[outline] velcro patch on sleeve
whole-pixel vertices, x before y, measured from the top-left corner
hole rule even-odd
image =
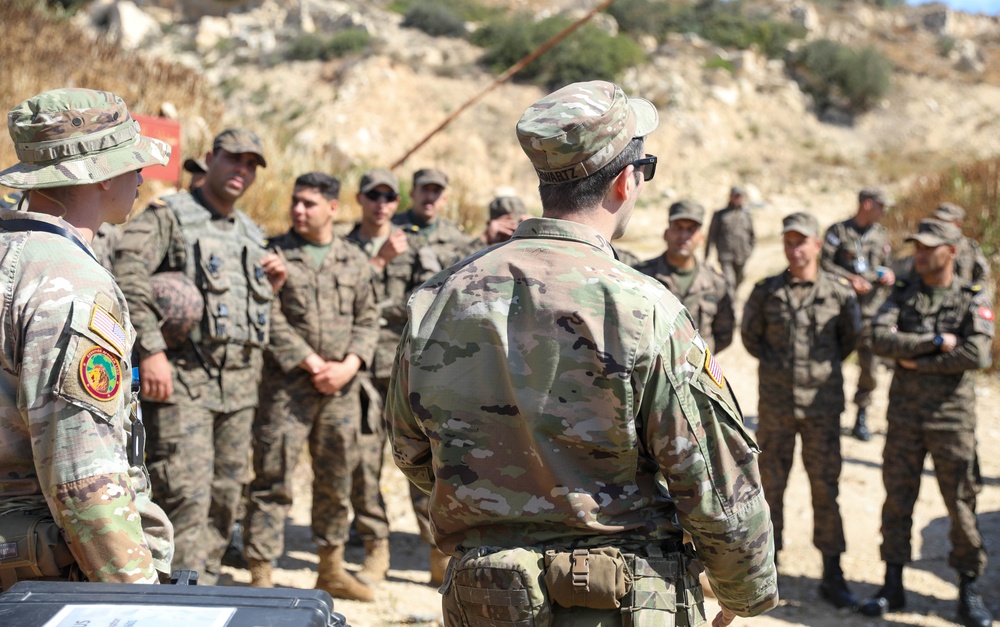
[[[720,388],[724,387],[725,383],[725,379],[721,367],[715,359],[710,350],[706,349],[705,354],[704,370],[712,381]]]
[[[95,304],[92,311],[89,328],[110,344],[113,349],[117,352],[119,357],[125,357],[126,353],[127,337],[124,329],[120,323],[107,311],[99,305]]]
[[[60,377],[55,391],[57,395],[72,404],[95,413],[106,421],[111,421],[121,407],[122,389],[130,384],[131,373],[124,370],[122,358],[112,352],[83,336],[77,335],[71,339],[65,360],[60,369]]]

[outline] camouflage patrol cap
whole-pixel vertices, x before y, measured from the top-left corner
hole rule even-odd
[[[213,152],[222,149],[229,153],[236,154],[250,153],[255,155],[259,158],[261,167],[268,167],[263,152],[263,145],[258,135],[251,131],[245,129],[231,128],[223,131],[214,138],[212,148]]]
[[[566,183],[590,176],[612,161],[633,138],[644,137],[658,126],[658,115],[654,106],[647,100],[627,97],[618,85],[603,80],[571,84],[556,91],[528,107],[517,123],[516,131],[521,147],[532,163],[541,182],[551,184]]]
[[[895,201],[880,188],[863,188],[858,194],[859,203],[869,199],[887,208],[895,205]]]
[[[672,222],[683,219],[693,221],[702,226],[704,217],[704,210],[703,206],[696,202],[691,200],[683,199],[672,204],[669,208],[668,221]]]
[[[965,211],[962,207],[952,203],[942,203],[934,212],[931,216],[936,219],[947,222],[959,222],[965,219]]]
[[[917,232],[909,235],[905,241],[910,242],[916,242],[929,247],[937,247],[943,245],[956,246],[962,238],[961,230],[953,224],[935,219],[929,218],[920,221]]]
[[[207,172],[207,166],[203,158],[187,158],[183,163],[183,169],[188,172],[194,174],[203,174]]]
[[[393,192],[398,194],[399,190],[398,185],[398,179],[391,171],[383,169],[373,169],[363,174],[359,184],[359,190],[362,194],[372,190],[381,185],[389,187]]]
[[[494,198],[489,205],[489,219],[493,220],[508,214],[513,214],[517,216],[523,215],[527,212],[526,208],[522,200],[515,196],[504,196]]]
[[[90,184],[105,181],[125,173],[154,165],[165,165],[170,157],[170,146],[164,142],[141,135],[139,125],[131,116],[123,100],[112,93],[78,88],[64,88],[45,92],[28,99],[11,109],[8,115],[8,128],[20,163],[0,172],[0,185],[21,189],[40,189]]]
[[[444,172],[433,168],[425,168],[416,171],[413,176],[413,189],[432,184],[438,185],[445,189],[448,186],[449,178]]]
[[[819,233],[819,227],[817,219],[811,214],[804,212],[795,212],[785,217],[782,221],[782,234],[790,232],[796,232],[809,237],[816,237]]]

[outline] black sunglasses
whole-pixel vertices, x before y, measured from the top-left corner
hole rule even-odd
[[[644,181],[649,181],[654,177],[656,169],[657,159],[655,155],[646,154],[644,158],[635,161],[631,163],[637,170],[641,168],[643,175]]]
[[[397,193],[390,191],[381,191],[373,189],[364,194],[367,198],[373,201],[377,201],[381,199],[385,200],[387,202],[393,202],[400,197]]]

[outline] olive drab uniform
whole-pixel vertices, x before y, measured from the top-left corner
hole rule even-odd
[[[213,583],[236,516],[248,472],[252,420],[258,397],[263,348],[268,344],[273,291],[262,266],[265,240],[259,228],[239,209],[226,218],[210,207],[198,190],[166,196],[129,223],[121,239],[113,268],[133,312],[139,359],[164,350],[173,370],[173,395],[163,403],[143,401],[148,429],[147,456],[155,497],[174,522],[177,548],[173,567],[199,571],[206,583]],[[160,313],[152,298],[149,280],[151,273],[181,271],[195,283],[205,300],[201,324],[191,332],[188,344],[169,350],[158,327]]]
[[[898,282],[874,319],[873,344],[876,354],[889,359],[915,359],[916,369],[896,367],[889,392],[888,425],[883,462],[883,480],[887,494],[882,516],[882,559],[889,564],[905,564],[911,560],[912,513],[917,497],[926,455],[931,454],[937,481],[951,520],[949,565],[963,575],[974,577],[983,574],[988,557],[976,521],[976,495],[979,490],[975,444],[975,371],[990,365],[994,323],[993,308],[985,290],[957,279],[947,288],[930,288],[918,280]],[[941,352],[937,337],[945,333],[955,334],[959,340],[952,352]]]
[[[844,279],[820,272],[814,283],[800,282],[787,271],[756,283],[746,304],[742,320],[741,338],[748,352],[759,360],[759,421],[757,436],[761,449],[766,452],[760,459],[761,478],[770,509],[777,551],[782,547],[783,517],[783,497],[793,462],[797,433],[802,439],[802,459],[810,481],[814,518],[814,544],[825,556],[838,555],[846,549],[842,522],[837,502],[842,462],[840,444],[840,416],[845,406],[841,363],[854,349],[860,329],[860,313],[854,292]]]
[[[707,260],[712,247],[715,247],[718,261],[733,298],[744,277],[744,268],[756,242],[751,213],[748,208],[730,205],[715,212],[712,217],[706,237],[705,258]]]
[[[732,301],[725,278],[704,264],[697,264],[686,290],[682,290],[678,278],[679,270],[673,267],[666,261],[665,256],[661,256],[632,266],[640,272],[657,280],[679,299],[690,313],[700,334],[714,353],[719,353],[732,343],[735,324],[735,317]]]
[[[872,284],[872,290],[866,294],[857,296],[861,313],[862,327],[856,348],[860,370],[860,374],[854,401],[859,410],[867,409],[871,403],[871,395],[875,387],[875,373],[876,359],[871,350],[871,320],[885,299],[888,290],[879,283],[879,267],[889,267],[891,260],[891,248],[886,227],[878,223],[874,223],[863,229],[855,224],[852,218],[830,226],[825,235],[822,249],[821,264],[823,271],[846,278],[856,274]]]

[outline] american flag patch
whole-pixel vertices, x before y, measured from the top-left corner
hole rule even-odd
[[[109,313],[96,304],[93,309],[89,328],[109,343],[118,353],[120,357],[125,357],[127,340],[124,328]]]
[[[705,358],[704,369],[715,384],[721,388],[724,386],[724,376],[721,368],[715,360],[710,350],[706,349]]]

